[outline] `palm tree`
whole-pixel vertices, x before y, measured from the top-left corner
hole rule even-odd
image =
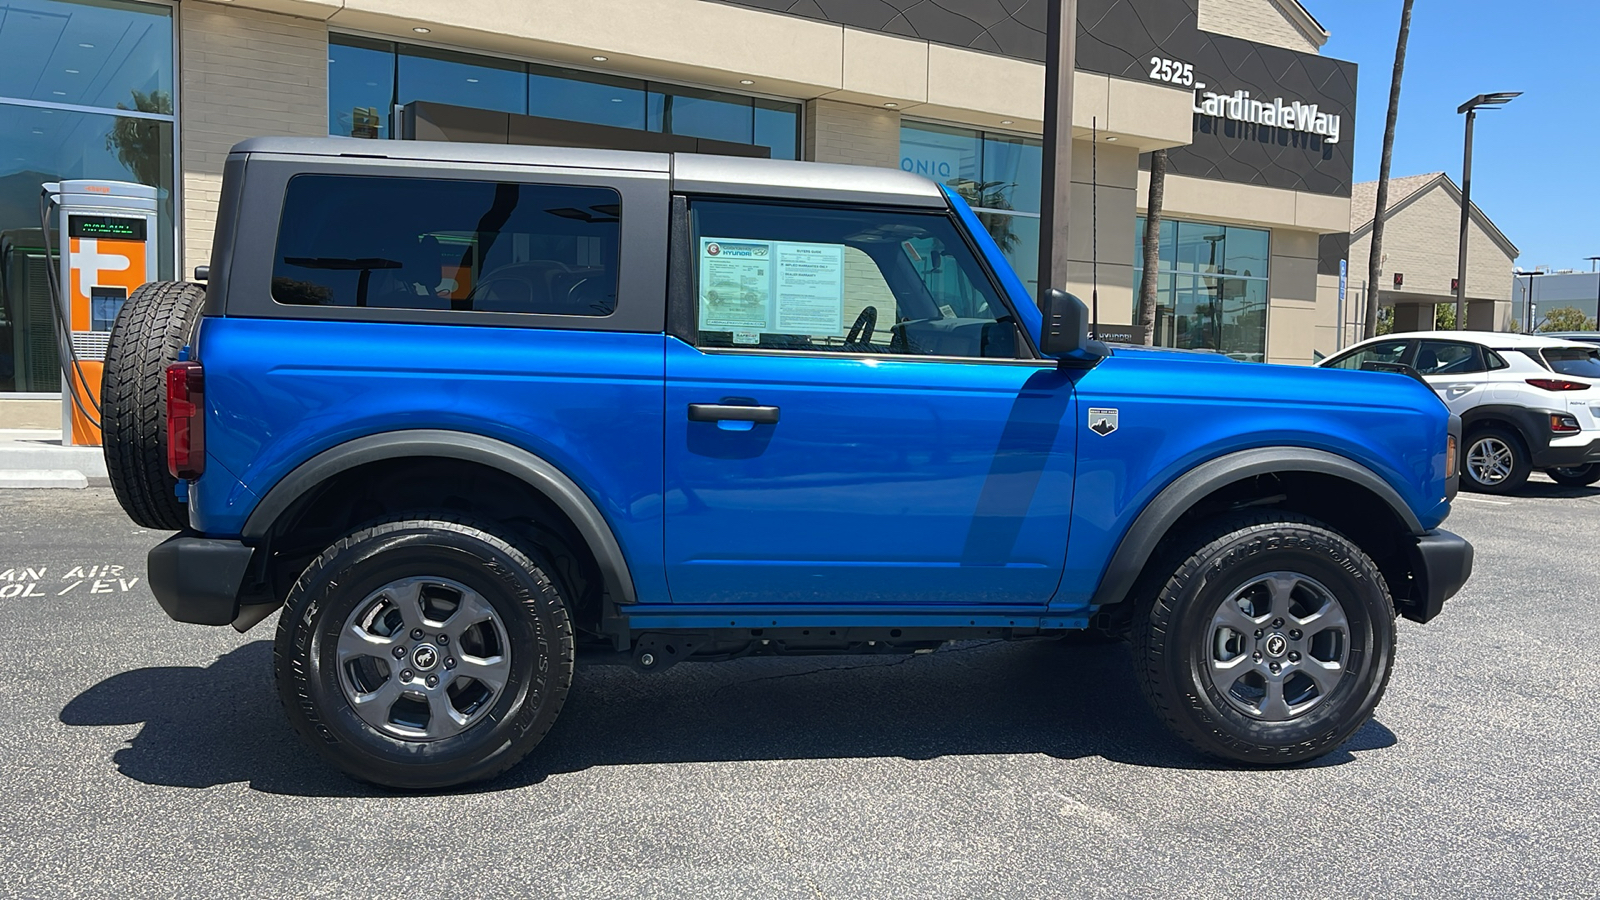
[[[1398,110],[1414,0],[1404,0],[1391,88],[1376,197],[1370,254],[1364,337],[1371,338],[1377,335],[1378,312],[1383,255],[1382,248]]]
[[[154,186],[161,186],[166,169],[171,166],[170,126],[163,122],[142,118],[118,117],[106,139],[106,148],[115,152],[119,161],[139,183]],[[141,112],[171,115],[173,111],[171,95],[159,90],[146,93],[133,90],[134,109]],[[129,109],[119,101],[117,109]]]
[[[1158,282],[1160,230],[1164,195],[1164,182],[1167,166],[1167,150],[1155,150],[1151,155],[1150,181],[1145,229],[1142,248],[1143,260],[1143,271],[1140,287],[1137,324],[1143,329],[1144,345],[1154,346]]]

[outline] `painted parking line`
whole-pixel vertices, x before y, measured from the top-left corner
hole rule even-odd
[[[1513,505],[1511,501],[1492,500],[1483,498],[1473,497],[1460,497],[1459,499],[1480,503],[1502,506],[1508,506]]]

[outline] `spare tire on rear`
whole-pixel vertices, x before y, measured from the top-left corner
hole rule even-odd
[[[151,529],[180,530],[188,526],[188,508],[176,495],[176,480],[168,470],[165,371],[191,339],[205,292],[204,285],[182,282],[153,282],[140,286],[126,301],[113,324],[106,355],[101,396],[103,450],[111,485],[121,506],[135,523]]]

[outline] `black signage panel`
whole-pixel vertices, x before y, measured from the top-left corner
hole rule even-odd
[[[1081,70],[1193,90],[1196,110],[1194,144],[1169,151],[1169,171],[1183,175],[1348,197],[1352,180],[1357,68],[1353,63],[1200,31],[1197,0],[1079,0],[1078,66]],[[813,0],[717,0],[723,2],[1023,59],[1044,61],[1047,2],[1020,0],[876,0],[824,3]]]
[[[90,238],[132,240],[143,241],[147,239],[147,219],[140,217],[131,217],[92,215],[69,215],[69,236],[73,238]]]

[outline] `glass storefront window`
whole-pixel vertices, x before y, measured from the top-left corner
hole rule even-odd
[[[981,172],[982,140],[978,131],[904,120],[901,127],[900,165],[903,170],[920,175],[959,190],[963,184],[974,185],[979,183]],[[967,197],[970,204],[977,198]]]
[[[526,114],[528,88],[525,64],[423,47],[406,47],[398,59],[397,103],[402,105],[418,100],[522,114]]]
[[[422,100],[565,120],[767,146],[773,158],[798,159],[801,104],[654,82],[332,33],[329,39],[329,134],[373,138],[392,138],[392,106]]]
[[[331,135],[383,139],[388,137],[394,94],[396,54],[394,43],[342,35],[331,35],[329,45],[329,130]]]
[[[657,84],[651,84],[648,98],[648,127],[650,131],[748,144],[754,141],[754,106],[751,98],[680,87],[665,88]]]
[[[113,0],[70,2],[66,0],[27,0],[26,4],[0,6],[0,96],[46,102],[113,108],[144,109],[139,96],[165,98],[166,114],[171,114],[173,44],[171,10],[165,7]]]
[[[528,114],[536,116],[643,130],[646,126],[646,89],[643,81],[577,72],[539,65],[530,65],[528,80]]]
[[[1158,277],[1155,344],[1184,349],[1211,349],[1241,360],[1265,362],[1270,250],[1270,232],[1215,224],[1163,220],[1161,228]],[[1142,281],[1145,218],[1138,218],[1134,246],[1135,290]]]
[[[1029,138],[985,134],[983,142],[983,183],[989,186],[990,207],[1036,213],[1041,209],[1042,157],[1042,141]]]
[[[25,4],[0,7],[0,148],[0,391],[53,392],[61,389],[57,344],[45,274],[52,262],[45,259],[38,210],[41,183],[86,178],[137,182],[158,188],[157,276],[171,279],[175,267],[173,53],[172,8],[117,0],[27,0]],[[60,238],[52,233],[51,245],[59,249]]]

